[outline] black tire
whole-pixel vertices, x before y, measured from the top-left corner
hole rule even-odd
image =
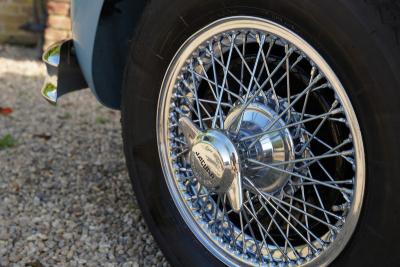
[[[290,28],[314,46],[334,70],[346,89],[355,110],[361,127],[366,154],[366,191],[362,211],[356,231],[346,248],[334,262],[333,266],[394,266],[400,263],[400,233],[399,229],[400,217],[400,159],[398,134],[400,130],[400,1],[348,0],[332,1],[328,0],[308,1],[280,0],[231,0],[227,1],[205,0],[154,0],[148,4],[137,27],[126,69],[122,99],[122,119],[124,146],[127,164],[135,193],[149,227],[165,255],[173,266],[218,266],[223,265],[207,251],[188,229],[173,202],[163,177],[157,148],[156,125],[157,103],[161,84],[168,65],[176,52],[185,40],[199,29],[220,18],[235,15],[248,15],[271,19]]]

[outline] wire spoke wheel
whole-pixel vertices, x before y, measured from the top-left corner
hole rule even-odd
[[[344,248],[355,228],[360,214],[365,182],[365,165],[363,145],[358,123],[352,106],[341,83],[324,59],[302,38],[287,28],[270,21],[253,17],[230,17],[213,23],[196,33],[184,43],[175,56],[164,78],[159,100],[157,124],[159,154],[165,177],[171,195],[180,213],[191,230],[204,246],[214,255],[228,265],[325,265],[330,263]]]

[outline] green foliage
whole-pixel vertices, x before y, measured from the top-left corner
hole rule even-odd
[[[0,150],[3,149],[10,148],[16,146],[17,142],[10,134],[8,134],[1,138],[0,139]]]
[[[101,117],[97,117],[96,119],[96,123],[101,124],[105,124],[109,121],[105,118]]]

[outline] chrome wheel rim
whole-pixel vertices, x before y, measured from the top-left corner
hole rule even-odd
[[[271,21],[259,18],[238,16],[221,19],[205,27],[190,37],[176,53],[165,75],[160,92],[157,117],[157,133],[159,154],[166,182],[174,202],[185,222],[199,241],[216,257],[229,266],[241,265],[294,266],[327,265],[337,257],[349,240],[356,226],[361,209],[365,182],[365,165],[363,144],[360,130],[354,110],[342,85],[333,71],[317,51],[296,33]],[[210,153],[197,159],[192,156],[206,150]],[[234,155],[225,164],[224,157],[226,153]],[[228,148],[218,148],[228,143]],[[217,179],[217,183],[211,183],[212,179]],[[219,173],[216,166],[222,166]]]

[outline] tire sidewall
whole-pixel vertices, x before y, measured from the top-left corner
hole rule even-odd
[[[208,265],[223,265],[211,255],[194,236],[181,217],[171,197],[164,179],[158,154],[156,126],[157,102],[163,78],[170,62],[178,49],[193,33],[212,22],[223,17],[238,15],[256,16],[274,21],[294,31],[315,47],[330,65],[341,81],[354,107],[362,132],[366,156],[366,192],[364,198],[363,209],[357,229],[351,241],[335,262],[338,266],[358,264],[369,266],[385,261],[389,264],[397,262],[399,256],[390,254],[388,250],[392,241],[399,237],[397,232],[388,233],[396,229],[396,220],[387,215],[387,207],[393,206],[397,215],[400,205],[396,192],[400,188],[400,183],[393,180],[399,170],[399,165],[392,162],[399,162],[398,150],[399,142],[394,133],[393,122],[399,122],[399,83],[395,74],[400,69],[395,59],[399,59],[398,53],[393,52],[389,58],[386,53],[392,51],[389,41],[386,51],[371,33],[366,20],[378,21],[371,8],[355,1],[351,4],[331,1],[253,1],[173,1],[162,1],[153,1],[148,5],[140,22],[133,40],[125,74],[122,102],[122,119],[125,154],[134,189],[145,218],[153,234],[171,263],[176,266],[183,265],[203,266]],[[369,254],[371,249],[379,253],[380,257]],[[388,30],[377,22],[384,32]]]

